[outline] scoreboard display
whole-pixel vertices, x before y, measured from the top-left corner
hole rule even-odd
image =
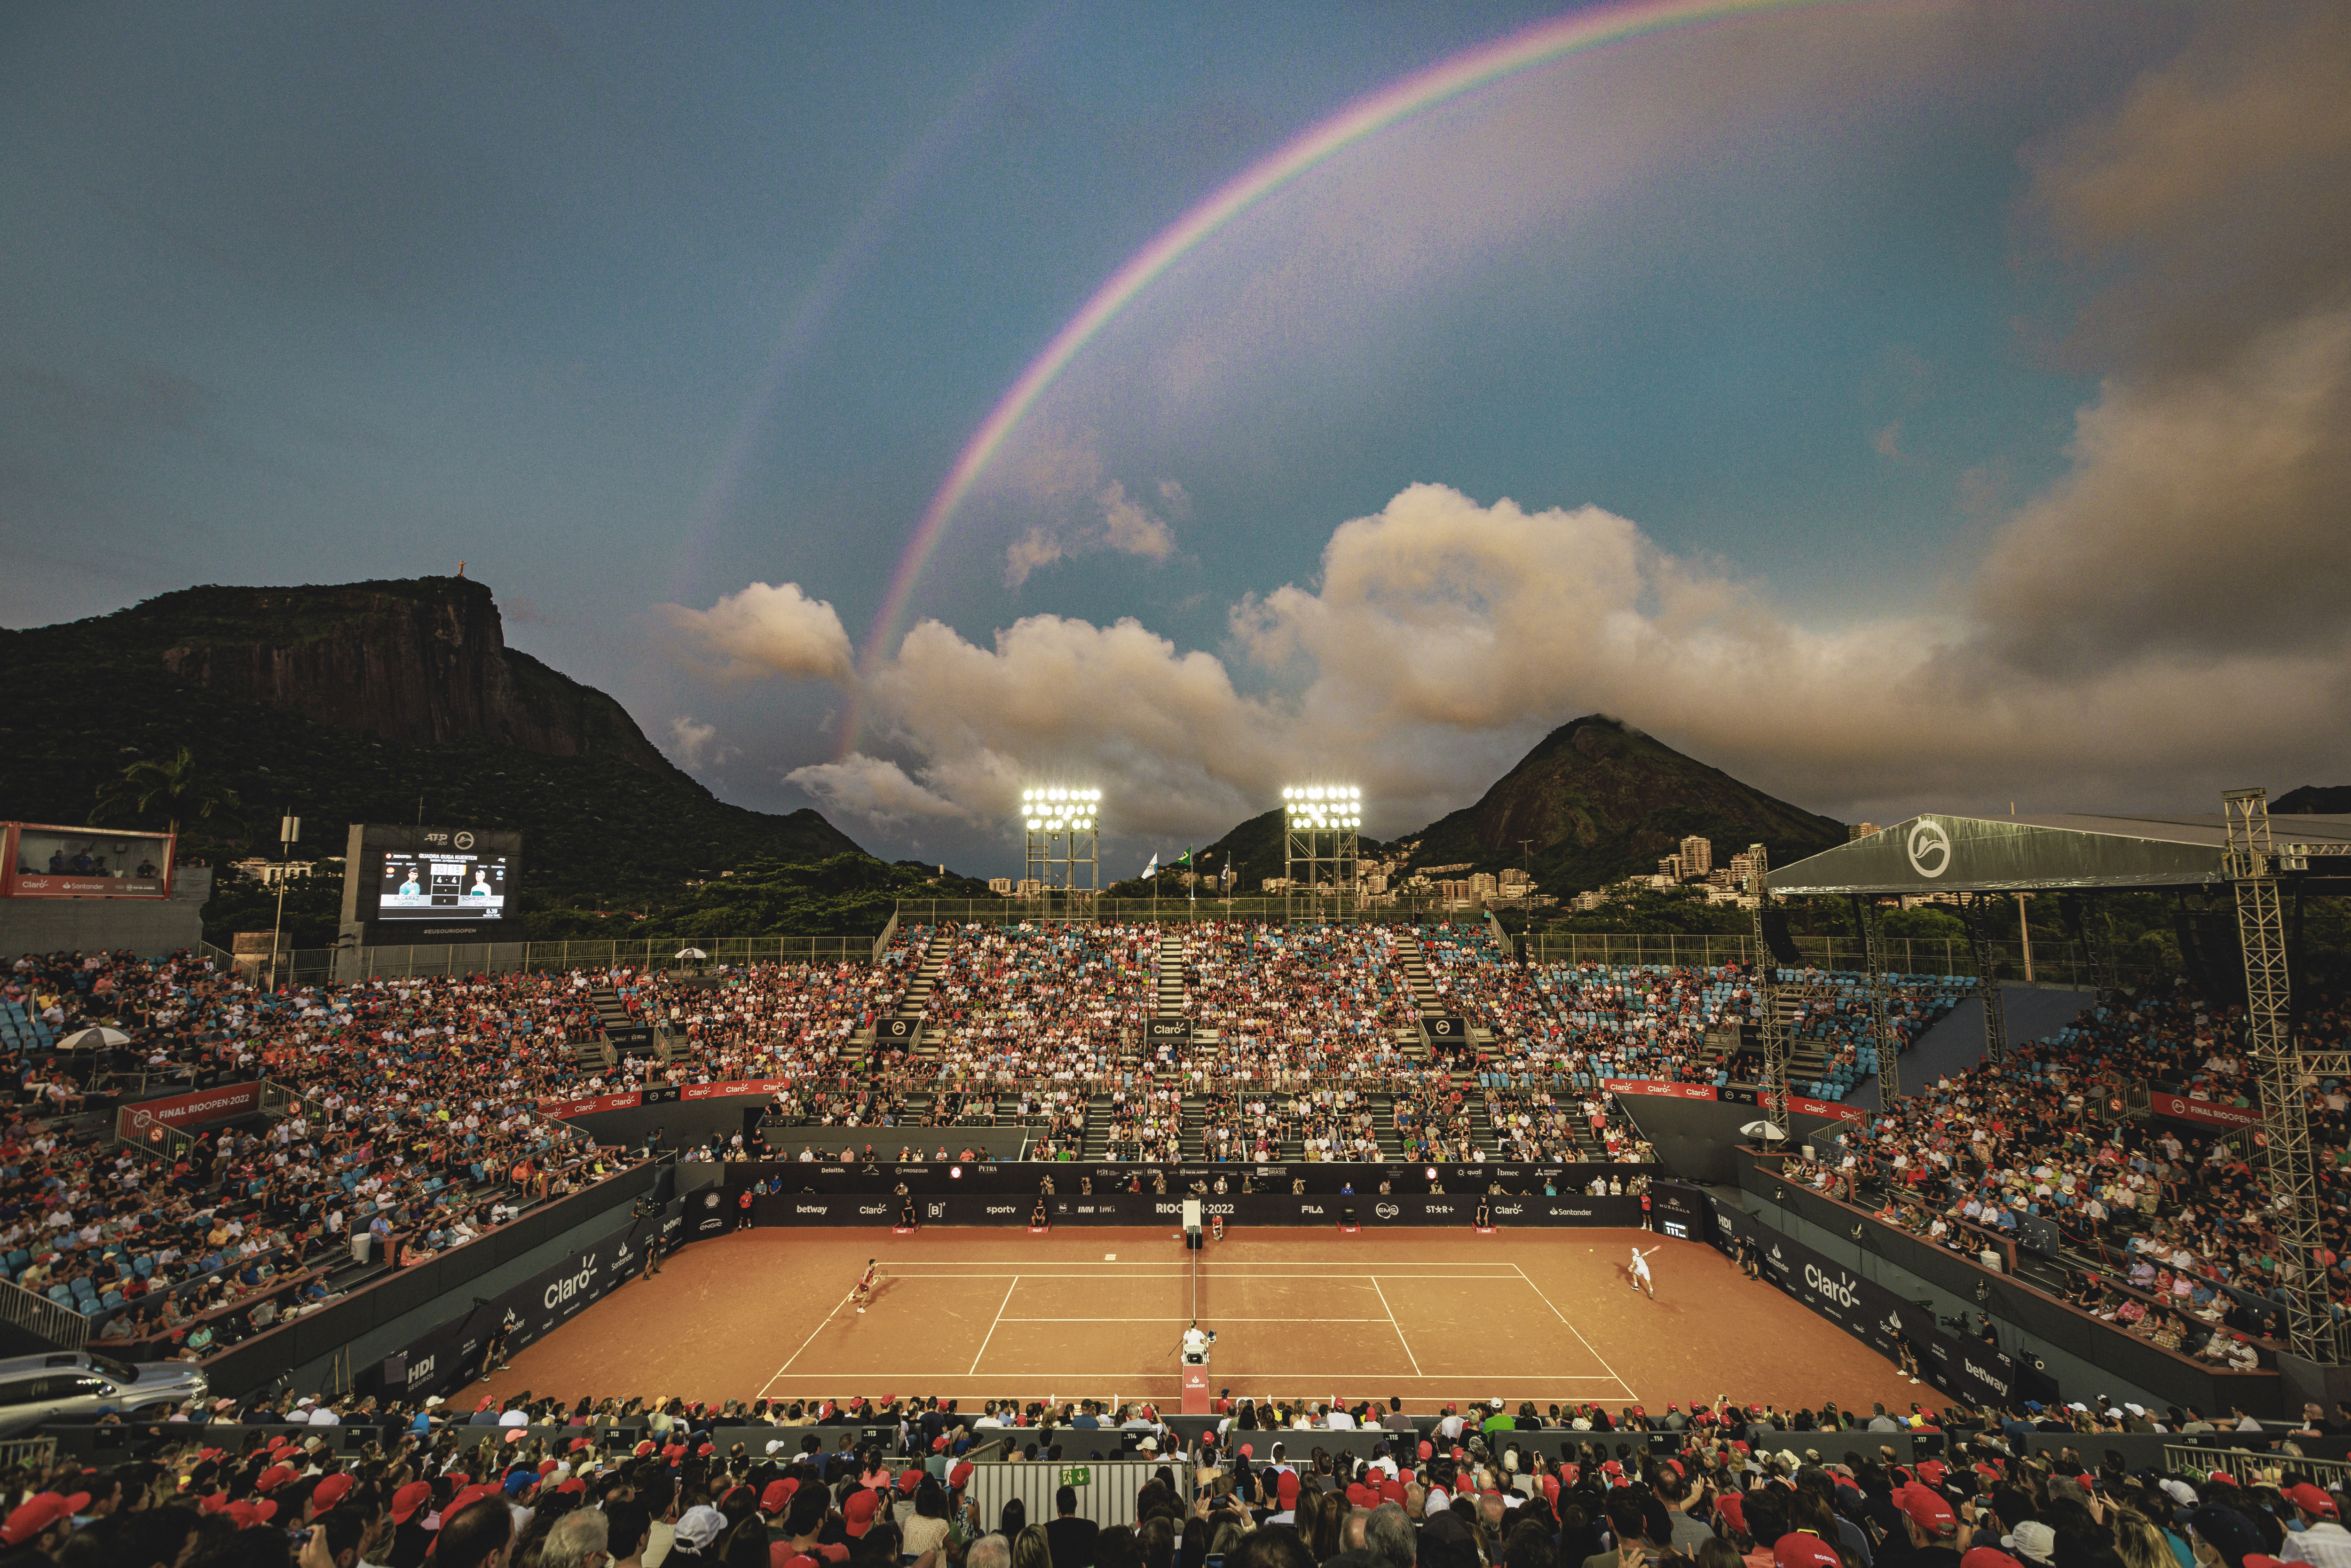
[[[523,923],[516,900],[522,857],[521,834],[504,830],[353,824],[345,862],[343,925],[367,946],[523,941]]]

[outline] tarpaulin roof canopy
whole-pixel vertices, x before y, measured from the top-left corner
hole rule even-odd
[[[1930,812],[1771,872],[1770,890],[1777,894],[1905,894],[2048,889],[2152,889],[2225,884],[2226,821],[2220,814],[2150,817],[2067,815],[1983,818]],[[2351,815],[2279,814],[2269,818],[2282,874],[2307,877],[2311,892],[2351,892]],[[2300,842],[2338,850],[2299,864],[2290,851]]]

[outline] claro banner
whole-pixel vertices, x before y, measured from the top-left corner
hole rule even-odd
[[[674,1200],[664,1210],[635,1218],[466,1313],[433,1328],[407,1347],[406,1385],[401,1394],[413,1401],[447,1392],[475,1377],[494,1333],[503,1327],[507,1354],[528,1345],[637,1274],[643,1265],[643,1250],[658,1231],[672,1248],[684,1239],[681,1204]]]
[[[1756,1091],[1729,1088],[1718,1091],[1714,1086],[1660,1081],[1602,1080],[1603,1088],[1613,1094],[1674,1098],[1755,1105],[1761,1102]],[[1861,1107],[1792,1095],[1787,1100],[1791,1113],[1855,1124],[1865,1123],[1868,1113]]]
[[[1896,1357],[1897,1341],[1907,1340],[1918,1359],[1923,1378],[1946,1393],[1972,1404],[2000,1406],[2024,1397],[2055,1399],[2054,1383],[2036,1374],[2028,1375],[2043,1392],[2018,1391],[2019,1369],[2011,1356],[1975,1341],[1952,1338],[1942,1332],[1932,1312],[1876,1282],[1855,1274],[1745,1213],[1708,1197],[1714,1218],[1713,1240],[1728,1251],[1733,1237],[1745,1239],[1757,1248],[1766,1280],[1891,1360]]]
[[[118,1108],[117,1136],[123,1141],[161,1142],[164,1129],[174,1130],[246,1116],[260,1108],[262,1086],[257,1080],[123,1104]]]

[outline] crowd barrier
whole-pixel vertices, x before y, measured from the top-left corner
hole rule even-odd
[[[1646,1213],[1639,1197],[1484,1197],[1475,1192],[1458,1195],[1371,1197],[1250,1195],[1202,1198],[1204,1215],[1238,1226],[1332,1226],[1352,1221],[1363,1227],[1469,1225],[1482,1201],[1494,1226],[1639,1228]],[[950,1226],[1028,1225],[1039,1200],[1032,1195],[921,1197],[869,1193],[755,1195],[749,1218],[758,1227],[894,1226],[910,1200],[919,1224]],[[1043,1198],[1050,1224],[1060,1225],[1163,1226],[1179,1223],[1185,1199],[1178,1195],[1119,1194]],[[728,1196],[703,1195],[703,1220],[714,1213],[723,1217],[716,1228],[731,1228],[739,1218],[739,1186]]]
[[[1077,1493],[1077,1515],[1105,1528],[1136,1523],[1136,1498],[1142,1487],[1165,1471],[1187,1506],[1195,1490],[1192,1467],[1179,1463],[1089,1458],[1073,1463],[1069,1445],[1065,1441],[1062,1463],[987,1461],[974,1465],[966,1496],[977,1504],[981,1521],[992,1528],[1008,1502],[1019,1498],[1030,1522],[1046,1522],[1058,1516],[1057,1490],[1066,1483]]]

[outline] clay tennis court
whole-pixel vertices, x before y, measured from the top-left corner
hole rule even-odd
[[[1935,1393],[1704,1245],[1631,1230],[1519,1230],[1481,1237],[1463,1228],[1340,1234],[1325,1229],[1237,1229],[1198,1256],[1199,1320],[1217,1332],[1210,1384],[1242,1394],[1322,1400],[1403,1397],[1408,1410],[1476,1399],[1662,1406],[1729,1393],[1778,1406],[1940,1404]],[[630,1282],[466,1393],[725,1398],[935,1395],[963,1399],[1178,1398],[1177,1339],[1193,1313],[1193,1261],[1172,1229],[1064,1228],[1047,1235],[970,1227],[919,1232],[754,1228],[683,1248],[653,1280]],[[1656,1301],[1632,1289],[1626,1266],[1632,1246],[1655,1247]],[[881,1259],[881,1284],[862,1316],[848,1298],[869,1257]]]

